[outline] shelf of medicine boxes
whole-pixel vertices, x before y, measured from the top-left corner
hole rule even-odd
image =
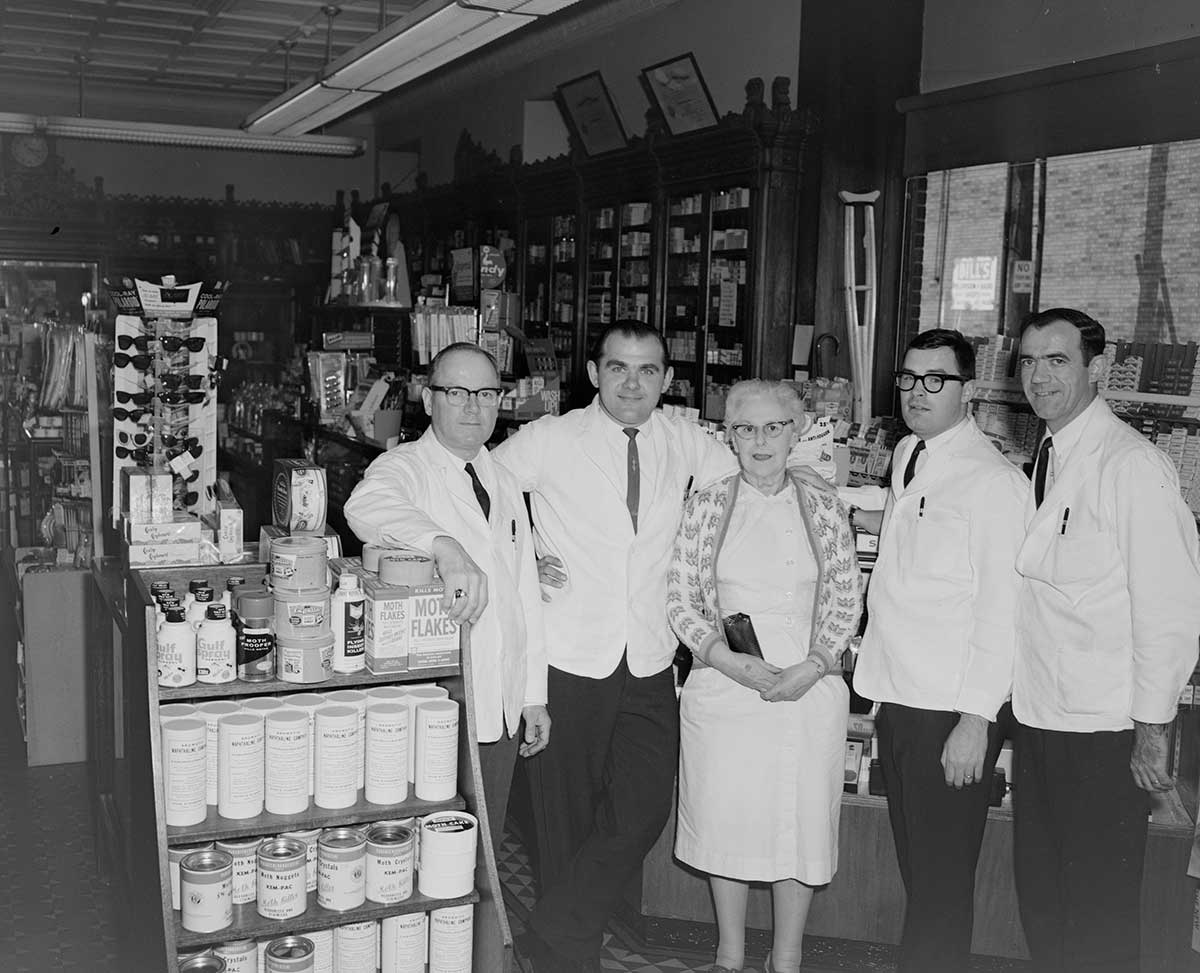
[[[1099,394],[1108,401],[1117,401],[1164,405],[1168,406],[1200,408],[1200,396],[1188,396],[1132,391],[1101,389]],[[1021,403],[1025,402],[1021,382],[1013,380],[982,380],[976,379],[975,386],[977,392],[989,393],[990,392],[1003,393],[1004,397],[991,398],[977,395],[976,400]]]
[[[134,571],[130,573],[130,643],[145,645],[146,713],[154,797],[150,832],[138,840],[143,846],[157,835],[157,860],[142,863],[144,881],[157,874],[156,887],[137,894],[144,908],[153,908],[162,915],[162,945],[170,958],[176,951],[247,938],[262,939],[477,902],[474,951],[483,967],[501,973],[509,968],[512,939],[500,904],[499,884],[486,827],[481,829],[474,888],[469,894],[452,898],[431,898],[416,892],[403,902],[390,904],[368,903],[345,912],[325,909],[316,904],[316,892],[309,893],[306,911],[298,916],[277,921],[259,916],[254,903],[233,906],[233,925],[211,932],[199,933],[182,928],[180,914],[172,909],[166,848],[206,841],[346,825],[424,815],[439,810],[466,809],[486,821],[486,809],[481,806],[482,784],[474,751],[475,739],[468,630],[461,630],[461,664],[384,674],[366,672],[336,677],[318,684],[232,682],[219,686],[195,685],[178,689],[158,688],[153,627],[154,613],[148,587],[155,580],[169,580],[178,587],[194,573],[193,568]],[[342,809],[310,808],[301,814],[284,816],[265,813],[249,819],[235,820],[218,817],[212,808],[202,824],[184,828],[166,826],[162,751],[157,726],[160,701],[320,691],[346,686],[441,681],[461,707],[459,747],[459,793],[449,801],[431,802],[412,799],[392,805],[371,804],[360,798],[356,804]],[[247,572],[245,564],[208,567],[207,574],[219,584],[230,574]],[[157,951],[153,936],[141,947]]]

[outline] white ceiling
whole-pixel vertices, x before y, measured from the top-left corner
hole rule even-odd
[[[146,95],[186,93],[268,100],[284,90],[284,53],[280,42],[294,42],[289,57],[291,84],[318,72],[325,63],[328,18],[317,0],[0,0],[0,85],[77,84],[82,56],[85,99],[89,87],[136,86]],[[334,59],[381,28],[381,11],[388,24],[416,6],[419,0],[340,0],[329,34],[330,57]]]

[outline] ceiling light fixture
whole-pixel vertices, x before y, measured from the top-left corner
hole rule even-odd
[[[329,63],[320,74],[296,85],[246,118],[241,125],[248,132],[281,135],[302,135],[338,119],[378,97],[455,60],[503,36],[577,2],[577,0],[429,0]]]
[[[0,112],[0,132],[16,134],[41,134],[60,138],[229,150],[344,157],[358,156],[363,152],[365,143],[360,138],[323,136],[290,136],[250,133],[237,129],[230,129],[56,116],[45,116]]]

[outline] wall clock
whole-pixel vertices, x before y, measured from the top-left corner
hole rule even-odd
[[[37,168],[44,164],[49,154],[49,146],[45,137],[38,134],[20,134],[14,136],[10,143],[10,154],[13,160],[20,165],[27,168]]]

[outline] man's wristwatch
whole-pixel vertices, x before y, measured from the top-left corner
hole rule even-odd
[[[858,529],[855,520],[855,516],[860,509],[858,506],[851,504],[848,508],[848,521],[852,528]]]

